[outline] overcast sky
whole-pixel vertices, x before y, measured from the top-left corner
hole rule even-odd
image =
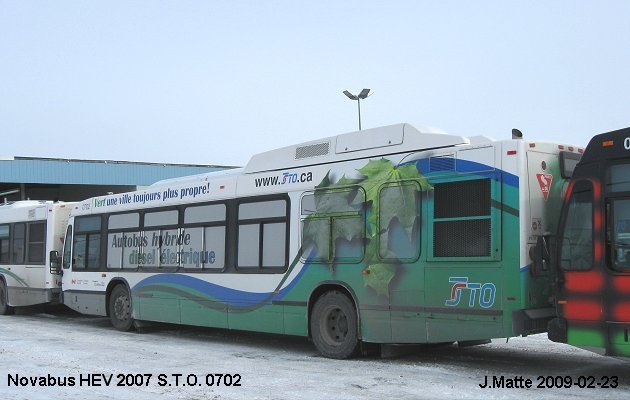
[[[244,165],[253,153],[358,129],[356,103],[341,94],[345,88],[355,93],[367,87],[375,93],[361,104],[363,128],[368,128],[404,122],[468,136],[483,134],[508,139],[513,126],[522,130],[527,138],[585,145],[593,134],[630,126],[630,1],[418,1],[16,1],[0,0],[0,156],[26,156],[236,165]]]

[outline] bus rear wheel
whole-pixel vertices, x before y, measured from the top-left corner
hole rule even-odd
[[[0,280],[0,315],[9,315],[14,313],[14,308],[8,305],[8,293],[6,283],[2,280]]]
[[[131,315],[132,311],[131,302],[131,297],[129,291],[123,284],[115,286],[110,295],[109,304],[109,314],[112,325],[119,331],[129,331],[132,329],[134,321]]]
[[[321,296],[316,302],[313,308],[310,323],[310,327],[313,341],[318,351],[327,358],[343,359],[348,358],[356,354],[359,347],[357,316],[353,302],[345,295],[337,291],[330,291]]]

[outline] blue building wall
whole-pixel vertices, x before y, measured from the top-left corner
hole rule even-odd
[[[131,162],[51,159],[16,157],[14,159],[0,160],[0,182],[5,183],[58,184],[103,185],[122,185],[147,186],[159,180],[209,172],[231,168],[227,166],[139,163]]]

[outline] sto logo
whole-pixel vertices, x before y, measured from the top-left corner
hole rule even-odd
[[[449,282],[453,284],[451,290],[451,298],[445,302],[445,306],[456,306],[459,304],[463,290],[470,290],[470,295],[468,305],[470,307],[474,307],[478,301],[480,307],[485,308],[489,308],[493,306],[495,300],[496,288],[493,283],[468,283],[469,277],[449,277]]]

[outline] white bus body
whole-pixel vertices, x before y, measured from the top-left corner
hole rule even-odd
[[[50,270],[50,251],[61,251],[69,214],[74,203],[54,203],[50,201],[35,201],[27,200],[0,205],[0,291],[2,295],[0,299],[0,311],[6,313],[11,311],[12,307],[26,306],[45,303],[58,303],[61,290],[61,277]]]

